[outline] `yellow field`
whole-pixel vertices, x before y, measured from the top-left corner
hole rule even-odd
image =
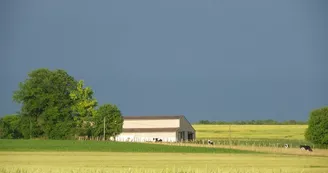
[[[187,173],[191,172],[198,173],[207,173],[211,172],[215,173],[224,172],[237,173],[246,172],[253,173],[257,172],[262,173],[271,172],[307,172],[311,173],[320,172],[328,172],[328,157],[279,155],[259,154],[188,154],[166,153],[122,153],[90,152],[0,152],[0,172],[13,173],[19,173],[18,169],[22,169],[24,173],[47,172],[51,169],[51,172],[72,172],[80,173],[95,172],[120,172],[139,173],[162,172],[181,172]]]
[[[304,140],[304,135],[307,125],[231,125],[231,137],[239,139],[245,138],[254,139],[287,139]],[[212,139],[229,138],[229,125],[193,125],[196,131],[196,139]]]
[[[143,153],[111,152],[8,152],[0,152],[0,173],[44,173],[42,172],[63,173],[69,172],[72,173],[103,173],[107,172],[112,173],[246,173],[272,173],[276,172],[283,173],[328,173],[328,150],[316,149],[312,152],[303,151],[298,148],[266,147],[253,145],[238,145],[234,146],[224,145],[215,145],[213,146],[188,143],[177,144],[166,144],[169,145],[184,145],[204,147],[210,147],[233,148],[237,149],[267,152],[272,154],[219,154],[171,153]],[[307,127],[306,125],[231,125],[232,139],[283,139],[304,140],[304,132]],[[194,125],[197,139],[220,139],[229,138],[229,125]]]

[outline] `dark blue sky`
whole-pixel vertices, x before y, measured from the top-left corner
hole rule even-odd
[[[320,0],[179,0],[120,1],[100,0],[55,0],[1,0],[0,5],[0,48],[1,66],[0,115],[14,113],[19,110],[19,106],[12,102],[12,92],[18,88],[18,83],[26,78],[29,71],[37,68],[64,69],[78,80],[83,79],[87,85],[92,87],[100,104],[111,103],[118,105],[124,115],[164,115],[183,114],[192,122],[202,119],[217,120],[235,120],[268,119],[284,120],[289,119],[306,120],[312,109],[328,105],[327,57],[328,53],[328,11],[328,1]]]

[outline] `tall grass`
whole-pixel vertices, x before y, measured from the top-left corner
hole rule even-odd
[[[236,168],[233,167],[229,168],[206,169],[196,169],[186,168],[180,169],[182,168],[171,168],[159,170],[152,170],[139,168],[139,169],[132,168],[114,169],[67,169],[57,170],[51,169],[47,170],[39,169],[3,169],[5,168],[0,169],[0,173],[309,173],[315,170],[313,170],[301,168],[297,169],[284,169],[278,168],[274,169],[248,168]],[[324,173],[325,172],[319,170],[318,173],[320,172]]]
[[[178,172],[195,173],[222,172],[281,172],[300,172],[304,170],[306,172],[328,172],[328,158],[320,156],[305,156],[287,155],[265,154],[234,154],[182,153],[130,153],[124,152],[118,153],[108,152],[0,152],[0,168],[3,168],[3,172],[7,173],[16,172],[18,173],[23,172],[29,173],[36,172],[56,172],[60,173],[73,172],[85,173],[90,172],[122,172],[141,173]]]

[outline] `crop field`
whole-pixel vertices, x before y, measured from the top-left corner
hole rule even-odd
[[[304,135],[307,125],[231,125],[231,137],[238,139],[283,139],[300,140],[304,140]],[[197,132],[197,139],[216,139],[229,138],[229,125],[193,125],[193,126]]]
[[[228,145],[241,146],[247,146],[270,147],[281,147],[285,144],[289,144],[291,148],[292,147],[297,147],[302,144],[303,145],[312,145],[310,146],[328,149],[326,146],[314,146],[312,143],[305,141],[304,135],[307,125],[231,125],[231,127],[228,125],[193,125],[196,131],[197,143],[204,143],[205,140],[209,139],[215,142],[216,145]]]
[[[135,173],[158,173],[162,172],[173,173],[223,173],[227,172],[232,173],[241,173],[245,172],[254,173],[259,172],[263,173],[270,172],[284,172],[288,173],[293,172],[328,172],[328,157],[309,155],[302,156],[298,155],[284,155],[276,153],[263,153],[250,151],[209,147],[175,146],[171,146],[160,144],[155,145],[151,144],[111,142],[103,141],[78,141],[34,140],[0,140],[0,173],[30,173],[53,172],[64,173],[68,172],[73,173],[85,173],[89,172],[100,173],[110,172]]]
[[[328,157],[315,157],[299,156],[260,154],[232,154],[180,153],[141,153],[119,152],[0,152],[0,173],[29,173],[54,172],[63,173],[67,172],[74,173],[90,173],[88,172],[101,173],[110,172],[114,173],[118,172],[131,173],[159,173],[163,172],[172,173],[219,173],[223,172],[228,173],[240,173],[244,172],[255,173],[284,172],[288,173],[295,172],[311,173],[315,172],[319,172],[323,173],[328,171]]]

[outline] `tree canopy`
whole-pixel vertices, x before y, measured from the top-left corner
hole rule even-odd
[[[97,100],[93,98],[93,93],[94,93],[90,87],[83,88],[84,86],[84,81],[82,80],[78,82],[76,89],[71,91],[70,96],[71,99],[75,101],[71,108],[73,112],[74,120],[76,123],[76,133],[79,135],[91,135],[90,128],[90,122],[94,120],[93,119],[96,114],[96,112],[95,108],[98,104]],[[85,123],[89,123],[86,126]]]
[[[22,103],[21,114],[23,116],[28,117],[33,124],[33,128],[34,128],[41,133],[33,135],[40,135],[46,138],[51,138],[56,139],[68,137],[67,135],[71,134],[71,130],[75,126],[71,114],[72,112],[71,107],[73,106],[74,102],[69,95],[71,91],[75,89],[77,85],[77,81],[63,70],[56,70],[52,71],[43,68],[32,71],[28,75],[28,79],[19,84],[19,89],[14,92],[13,99],[18,103]]]
[[[305,133],[305,138],[309,141],[313,142],[315,144],[328,145],[328,107],[325,107],[317,109],[314,110],[310,113],[308,127]]]
[[[97,112],[94,123],[95,123],[94,133],[96,136],[100,136],[103,135],[103,131],[105,131],[105,134],[107,136],[114,136],[122,132],[123,120],[123,116],[122,118],[121,112],[116,105],[106,104],[104,105],[99,107],[99,108],[97,111]],[[103,125],[105,121],[105,127]]]
[[[121,122],[120,115],[120,110],[115,106],[104,105],[104,108],[100,107],[100,112],[98,116],[96,108],[99,102],[93,97],[94,93],[91,87],[85,87],[83,79],[78,81],[71,76],[65,71],[61,69],[51,70],[45,68],[42,68],[31,71],[28,75],[27,79],[19,83],[19,88],[13,94],[13,100],[22,106],[18,115],[14,115],[6,116],[0,119],[0,138],[34,138],[57,139],[70,139],[80,135],[86,135],[90,136],[101,135],[98,133],[94,135],[92,129],[98,129],[97,124],[91,122],[97,122],[100,116],[106,116],[108,125],[108,135],[116,134],[120,131],[119,126],[115,126],[113,121]],[[106,111],[110,111],[108,114]]]
[[[8,115],[0,119],[0,138],[6,138],[11,139],[20,138],[23,136],[21,132],[20,125],[20,116],[14,115]]]

